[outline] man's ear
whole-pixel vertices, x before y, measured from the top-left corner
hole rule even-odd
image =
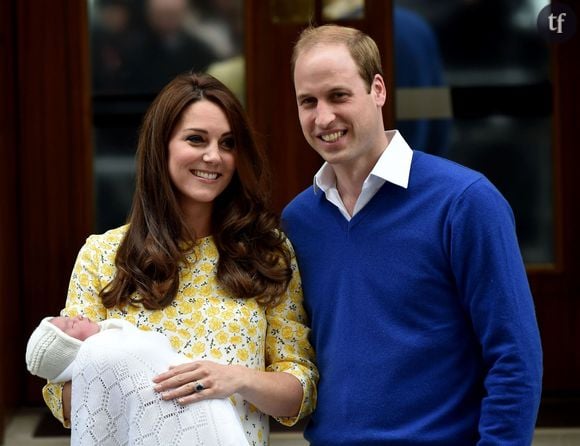
[[[378,106],[382,107],[385,103],[387,94],[386,87],[385,83],[381,75],[376,74],[373,79],[371,87],[371,93],[373,95]]]

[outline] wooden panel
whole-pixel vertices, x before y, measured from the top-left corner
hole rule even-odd
[[[536,303],[544,350],[544,394],[547,398],[553,395],[580,397],[580,348],[580,263],[580,189],[577,184],[578,178],[577,172],[580,159],[578,144],[577,128],[580,117],[580,87],[577,82],[580,77],[580,37],[578,33],[574,38],[564,44],[552,44],[553,79],[554,131],[553,141],[555,190],[554,200],[556,211],[556,253],[557,263],[551,271],[528,271]],[[579,2],[569,1],[569,5],[574,8]],[[576,6],[576,13],[580,12]]]
[[[298,121],[289,62],[292,45],[300,29],[300,24],[275,24],[270,21],[269,1],[246,0],[246,13],[250,15],[246,25],[247,91],[248,111],[260,137],[262,144],[266,147],[274,175],[273,188],[273,205],[279,211],[297,192],[307,186],[316,170],[321,164],[321,160],[316,153],[312,151],[304,140]]]
[[[0,249],[0,303],[2,310],[0,314],[0,358],[11,367],[0,367],[0,443],[2,443],[5,428],[4,423],[6,417],[16,406],[19,399],[19,391],[22,387],[22,356],[19,342],[13,342],[22,328],[15,316],[19,310],[19,277],[18,270],[19,258],[18,241],[20,237],[17,221],[18,208],[16,171],[17,161],[16,138],[16,122],[14,114],[16,103],[14,92],[16,83],[14,65],[15,55],[13,49],[15,29],[13,19],[14,8],[12,2],[0,2],[0,52],[2,59],[0,66],[0,97],[2,101],[0,108],[0,177]]]
[[[18,84],[17,92],[18,108],[17,112],[19,165],[18,170],[20,205],[18,223],[23,235],[20,245],[21,255],[20,274],[22,278],[21,301],[23,305],[24,334],[26,338],[42,317],[59,311],[64,305],[70,272],[77,252],[92,226],[92,151],[90,143],[90,88],[88,74],[88,42],[86,1],[72,0],[53,0],[49,2],[37,2],[33,0],[19,0],[16,5],[17,36],[16,40]],[[40,390],[42,380],[27,375],[27,384],[23,399],[27,403],[42,401]]]

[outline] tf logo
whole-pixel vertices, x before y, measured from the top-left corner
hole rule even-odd
[[[566,41],[573,37],[576,31],[577,25],[576,15],[573,10],[569,5],[554,2],[541,10],[538,16],[537,22],[538,30],[543,37],[550,42],[561,43]]]

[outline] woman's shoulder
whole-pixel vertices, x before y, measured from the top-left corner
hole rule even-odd
[[[118,227],[99,234],[93,234],[88,236],[83,247],[83,251],[99,251],[97,252],[116,251],[126,233],[129,225],[124,225],[119,227]]]
[[[112,229],[106,231],[106,232],[98,234],[92,234],[87,238],[87,242],[98,243],[118,243],[122,240],[126,233],[128,229],[129,225],[127,224],[122,226]]]

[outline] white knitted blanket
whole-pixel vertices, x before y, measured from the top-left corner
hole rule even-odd
[[[248,445],[238,415],[229,399],[213,399],[183,406],[173,401],[163,401],[158,393],[153,390],[152,377],[167,370],[169,365],[184,362],[184,358],[173,351],[166,337],[159,333],[141,331],[122,320],[118,328],[106,329],[88,339],[83,343],[73,367],[71,415],[71,446],[114,446],[119,445],[170,446],[243,446]]]

